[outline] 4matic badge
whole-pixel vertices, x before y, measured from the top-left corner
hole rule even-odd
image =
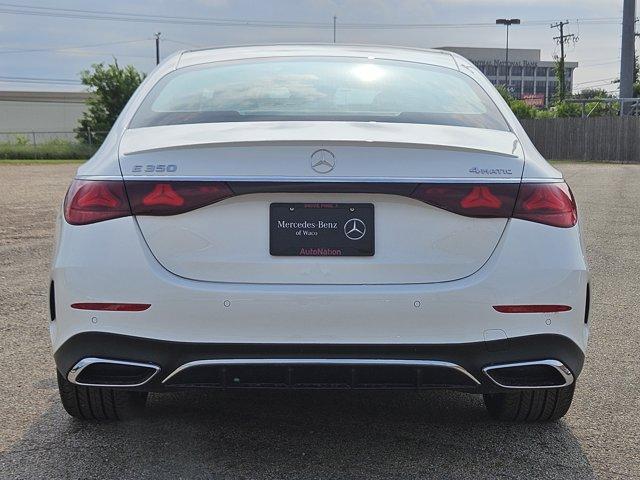
[[[469,173],[480,175],[512,175],[512,169],[493,169],[473,167],[473,168],[469,169]]]

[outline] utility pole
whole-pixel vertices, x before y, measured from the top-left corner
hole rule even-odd
[[[336,41],[336,26],[337,16],[334,15],[333,18],[333,42],[335,45]]]
[[[509,65],[509,27],[514,24],[520,24],[521,20],[516,18],[510,19],[506,19],[496,19],[496,24],[502,25],[506,25],[506,38],[505,61],[505,87],[508,91],[509,85],[509,74],[510,70]]]
[[[635,62],[635,8],[636,0],[624,0],[621,49],[620,80],[620,98],[629,98],[633,97],[634,72]]]
[[[570,40],[576,38],[574,34],[564,34],[564,26],[568,24],[570,21],[561,22],[563,21],[550,25],[550,28],[559,28],[560,35],[552,38],[560,45],[561,51],[558,70],[558,76],[560,93],[559,96],[560,100],[564,100],[566,95],[565,72],[565,56],[564,45]]]
[[[155,38],[156,58],[156,65],[158,65],[160,61],[160,40],[161,32],[156,32],[155,34]]]

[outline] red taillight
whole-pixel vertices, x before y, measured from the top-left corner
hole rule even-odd
[[[144,206],[156,206],[160,205],[178,207],[184,205],[184,199],[173,190],[171,184],[165,183],[159,183],[161,184],[156,184],[152,191],[143,198],[142,202]]]
[[[501,313],[542,313],[563,312],[572,310],[572,306],[562,305],[501,305],[499,306],[492,306],[495,310]]]
[[[527,183],[519,184],[421,184],[412,192],[411,197],[440,208],[462,215],[472,217],[496,217],[505,218],[512,217],[563,228],[573,227],[577,221],[576,205],[572,194],[565,182],[557,183],[533,184]]]
[[[182,213],[215,203],[233,195],[233,193],[226,183],[221,182],[181,181],[158,182],[136,181],[126,181],[126,187],[130,202],[133,215],[172,215]]]
[[[359,193],[377,193],[381,191],[411,197],[436,207],[469,217],[508,218],[512,217],[567,229],[577,223],[576,204],[569,188],[564,182],[539,184],[525,183],[457,184],[453,183],[423,184],[413,187],[398,189],[395,183],[391,189],[388,184],[381,184],[372,189],[371,184],[322,184],[322,189],[316,184],[291,184],[240,182],[232,184],[233,189],[225,182],[183,181],[127,181],[126,186],[120,181],[98,181],[76,180],[72,184],[65,200],[65,218],[70,224],[81,225],[131,215],[173,215],[183,213],[212,204],[237,194],[260,193],[271,193],[283,191],[318,192],[352,192],[356,186]]]
[[[574,198],[569,188],[563,181],[562,183],[533,184],[522,183],[513,215],[512,217],[562,228],[569,228],[574,226],[577,221],[577,210]]]
[[[411,197],[437,207],[462,215],[473,217],[510,217],[516,200],[519,184],[421,184],[412,192]]]
[[[67,193],[64,204],[64,215],[67,222],[74,225],[83,225],[126,216],[131,214],[129,206],[122,181],[74,180]]]

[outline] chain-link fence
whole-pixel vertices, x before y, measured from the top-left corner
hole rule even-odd
[[[87,159],[96,151],[100,141],[108,132],[86,130],[77,132],[69,131],[24,131],[0,132],[0,159]]]

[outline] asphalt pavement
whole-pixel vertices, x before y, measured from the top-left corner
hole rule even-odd
[[[579,380],[572,409],[562,422],[538,425],[516,425],[491,421],[485,412],[480,396],[453,392],[402,393],[354,392],[222,392],[151,395],[146,416],[128,423],[86,424],[68,417],[59,403],[49,342],[46,295],[55,215],[76,165],[0,166],[0,479],[127,479],[131,478],[176,479],[303,479],[542,478],[547,479],[640,478],[640,207],[640,165],[563,164],[559,164],[578,199],[593,278],[592,331],[585,367]]]

